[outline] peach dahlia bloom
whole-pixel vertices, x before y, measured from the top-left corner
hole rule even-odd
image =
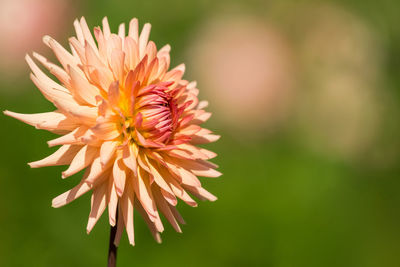
[[[130,244],[134,245],[133,210],[140,212],[156,241],[161,242],[159,233],[164,230],[159,211],[163,214],[176,231],[181,232],[179,225],[185,223],[175,207],[179,198],[191,206],[198,206],[189,193],[202,200],[213,201],[217,198],[203,188],[197,176],[212,177],[220,176],[215,164],[207,162],[217,154],[196,145],[215,141],[220,137],[199,126],[212,115],[205,111],[208,102],[198,100],[196,84],[182,79],[185,68],[183,64],[168,71],[170,62],[170,46],[166,45],[158,51],[154,42],[148,41],[151,25],[145,24],[139,36],[137,18],[130,20],[128,35],[125,31],[125,24],[120,24],[118,34],[111,34],[107,18],[103,18],[103,30],[98,27],[94,28],[94,40],[84,18],[74,21],[76,37],[69,38],[71,53],[49,36],[44,37],[44,43],[52,49],[62,66],[55,65],[39,54],[33,53],[34,57],[59,80],[61,85],[48,77],[34,62],[30,56],[25,57],[32,71],[31,79],[46,98],[55,105],[56,111],[36,114],[20,114],[5,110],[5,114],[41,129],[62,135],[48,142],[49,146],[61,146],[55,153],[41,160],[28,164],[33,168],[58,165],[70,165],[62,174],[62,178],[66,178],[86,168],[80,183],[70,190],[53,199],[52,207],[62,207],[92,189],[91,208],[87,228],[88,234],[108,206],[109,223],[113,226],[117,223],[117,234],[114,242],[118,244],[124,227],[127,232]]]

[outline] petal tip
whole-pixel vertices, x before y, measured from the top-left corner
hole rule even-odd
[[[35,168],[36,166],[34,162],[30,162],[26,164],[31,168]]]

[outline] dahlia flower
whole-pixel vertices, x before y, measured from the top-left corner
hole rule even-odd
[[[87,228],[88,234],[108,206],[109,224],[117,228],[114,243],[118,244],[123,230],[126,229],[130,244],[134,245],[134,231],[133,214],[135,209],[140,212],[156,241],[161,243],[160,234],[164,229],[160,216],[160,211],[177,232],[181,232],[180,225],[185,222],[175,207],[179,198],[191,206],[197,206],[191,195],[203,200],[213,201],[217,198],[203,188],[197,176],[210,177],[220,176],[215,164],[208,162],[217,154],[196,145],[215,141],[220,137],[199,125],[210,118],[211,114],[204,110],[208,102],[198,100],[196,82],[188,82],[182,78],[186,67],[182,64],[170,70],[169,44],[157,50],[156,45],[149,39],[151,24],[145,24],[140,34],[136,17],[130,21],[127,36],[124,23],[119,26],[118,34],[112,34],[106,17],[102,20],[103,28],[94,27],[94,39],[84,18],[74,21],[76,36],[69,39],[71,53],[48,35],[43,38],[44,43],[52,49],[61,66],[52,63],[38,53],[33,53],[33,57],[58,79],[59,83],[50,78],[41,70],[30,56],[25,57],[32,71],[30,78],[45,97],[56,106],[56,111],[34,114],[23,114],[5,111],[5,114],[36,127],[61,135],[47,143],[50,147],[61,146],[56,152],[41,160],[29,163],[32,168],[60,165],[70,165],[61,175],[64,179],[85,169],[82,180],[75,187],[53,199],[52,207],[60,207],[69,203],[87,192],[92,191],[90,212]]]

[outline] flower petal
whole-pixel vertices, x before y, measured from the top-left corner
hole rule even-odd
[[[29,163],[27,164],[32,168],[38,168],[40,167],[51,166],[66,165],[70,164],[73,159],[78,152],[82,147],[83,146],[75,145],[63,145],[55,152],[49,156],[41,160]]]
[[[113,176],[114,184],[115,182],[116,191],[119,197],[121,197],[124,191],[126,180],[127,175],[121,158],[117,158],[117,160],[115,160],[113,167],[113,173],[112,171]]]
[[[68,71],[71,78],[71,92],[74,97],[78,102],[94,106],[96,105],[96,96],[100,94],[98,88],[89,83],[86,78],[76,71],[76,69],[71,66],[68,66]]]
[[[95,187],[94,187],[92,196],[91,201],[91,209],[87,226],[87,233],[90,233],[96,223],[105,210],[107,203],[106,204],[107,188],[107,182],[103,182],[102,184]]]
[[[134,239],[134,227],[133,223],[134,201],[134,191],[132,187],[132,185],[128,184],[126,190],[121,198],[121,207],[123,218],[123,219],[126,229],[130,245],[134,245],[135,244]]]
[[[106,141],[102,143],[100,151],[100,157],[101,163],[103,166],[107,164],[113,157],[118,146],[119,142],[115,141]]]
[[[81,149],[76,155],[72,161],[69,167],[66,171],[62,172],[62,178],[65,178],[70,176],[80,171],[90,165],[95,157],[98,156],[99,150],[97,147],[94,147],[86,145],[81,148]]]
[[[79,125],[75,119],[68,117],[64,114],[59,112],[51,112],[32,114],[25,114],[17,113],[9,111],[4,111],[4,114],[19,120],[25,123],[33,126],[38,129],[42,129],[55,132],[61,133],[64,131],[71,131],[78,127]]]
[[[91,188],[91,186],[83,180],[78,184],[78,185],[64,193],[58,196],[52,200],[52,207],[56,208],[61,207],[80,197],[82,195],[89,191]]]
[[[135,176],[137,176],[137,164],[138,150],[139,152],[137,145],[134,143],[130,144],[128,144],[124,146],[123,151],[123,161],[125,165],[126,166],[134,172]]]

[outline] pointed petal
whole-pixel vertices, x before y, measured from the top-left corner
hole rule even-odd
[[[85,134],[88,129],[86,126],[81,126],[77,128],[69,133],[55,139],[51,140],[47,142],[49,146],[50,147],[54,147],[52,146],[71,144],[82,145],[81,137]]]
[[[136,18],[134,18],[130,21],[129,26],[129,31],[128,36],[132,38],[137,44],[139,39],[138,34],[138,19]]]
[[[155,163],[154,163],[146,157],[145,156],[146,162],[157,185],[161,187],[164,191],[162,192],[164,197],[166,197],[170,204],[175,206],[177,203],[177,201],[171,189],[159,172],[157,167]]]
[[[134,239],[134,233],[133,216],[134,208],[133,210],[134,204],[134,192],[131,185],[129,184],[128,183],[126,190],[121,198],[121,207],[123,218],[127,233],[130,245],[134,245],[135,244]]]
[[[117,229],[114,241],[114,244],[117,246],[119,246],[120,240],[121,239],[124,228],[124,222],[122,212],[122,210],[121,206],[118,206],[118,215],[117,215],[119,219],[118,220],[117,225]]]
[[[76,120],[65,115],[59,112],[51,112],[32,114],[25,114],[17,113],[9,111],[4,111],[4,114],[19,120],[25,123],[33,126],[38,129],[42,129],[50,131],[71,131],[78,127],[79,125]]]
[[[117,160],[115,160],[113,167],[113,178],[115,185],[117,194],[121,197],[124,191],[126,181],[126,177],[127,175],[121,158],[117,158]]]
[[[109,222],[111,226],[115,226],[116,222],[116,215],[118,203],[118,198],[114,184],[113,180],[111,179],[109,179],[108,198],[109,203],[108,204]]]
[[[144,57],[145,53],[145,51],[149,37],[151,28],[151,25],[148,23],[147,23],[144,25],[139,38],[139,54],[141,59]]]
[[[201,187],[194,187],[186,185],[183,185],[183,187],[191,193],[198,198],[202,200],[216,201],[217,199],[218,198],[203,188]]]
[[[85,19],[83,16],[80,20],[80,24],[82,31],[83,35],[85,39],[95,50],[97,53],[97,47],[92,35],[89,29]]]
[[[99,150],[97,147],[94,147],[86,145],[76,154],[69,167],[66,171],[62,172],[62,178],[65,178],[77,173],[78,172],[82,170],[91,164],[95,157],[98,156]]]
[[[118,146],[119,142],[115,141],[105,141],[101,146],[100,153],[100,157],[101,163],[103,166],[107,164],[113,157]]]
[[[51,48],[56,56],[58,60],[62,65],[65,70],[67,70],[67,65],[76,66],[79,64],[78,60],[60,45],[59,43],[49,36],[44,36],[43,38],[43,42]]]
[[[141,205],[136,201],[135,202],[135,209],[139,211],[141,213],[142,217],[145,221],[148,226],[151,233],[153,237],[156,241],[157,243],[161,243],[161,237],[159,232],[155,226],[154,222],[152,222],[148,216],[148,215]]]
[[[68,69],[71,79],[71,92],[75,99],[76,99],[81,103],[88,104],[94,106],[96,105],[96,96],[100,94],[98,88],[89,83],[85,77],[84,77],[72,67],[70,65]]]
[[[153,201],[153,197],[151,191],[150,185],[148,179],[148,175],[144,170],[140,168],[137,173],[138,173],[138,177],[133,177],[133,185],[136,195],[149,217],[152,222],[157,216],[157,212],[155,202]]]
[[[87,233],[90,233],[96,223],[105,210],[107,203],[106,205],[107,186],[107,182],[103,182],[101,185],[94,187],[91,200],[91,211],[89,215],[89,218],[87,226]]]
[[[110,37],[111,33],[110,28],[107,17],[104,17],[102,21],[104,36],[107,40]]]
[[[59,148],[59,149],[49,156],[41,160],[29,163],[28,163],[31,168],[37,168],[41,167],[50,166],[67,165],[70,164],[73,159],[78,152],[82,147],[83,146],[73,145],[64,145]]]
[[[89,191],[91,188],[91,186],[83,180],[82,180],[79,184],[70,190],[58,196],[52,200],[52,207],[56,208],[61,207],[80,197],[82,195]]]
[[[134,143],[130,144],[128,144],[124,146],[123,151],[123,161],[125,165],[126,166],[134,172],[135,176],[137,175],[137,165],[138,149],[137,145]]]
[[[125,39],[125,24],[123,23],[119,25],[118,34],[119,37],[123,39],[124,37]]]
[[[182,232],[179,225],[176,220],[171,211],[168,204],[163,197],[160,191],[154,187],[153,188],[153,194],[155,198],[158,205],[158,207],[166,218],[177,232],[181,233]]]
[[[121,82],[121,84],[124,80],[125,73],[124,70],[125,53],[124,52],[120,50],[114,49],[111,54],[111,68],[114,74],[115,79]]]

